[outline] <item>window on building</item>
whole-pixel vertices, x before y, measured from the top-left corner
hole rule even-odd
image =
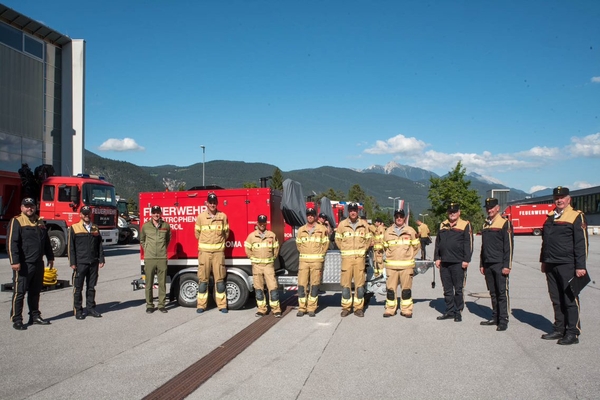
[[[19,51],[22,51],[23,42],[23,33],[5,24],[0,22],[0,42]]]
[[[24,52],[34,56],[42,60],[44,56],[44,43],[31,37],[27,35],[24,35]]]

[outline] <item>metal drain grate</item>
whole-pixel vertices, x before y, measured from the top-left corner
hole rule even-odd
[[[144,397],[144,399],[151,400],[160,400],[171,399],[175,400],[184,399],[209,379],[217,372],[259,338],[280,320],[270,315],[258,319],[214,350],[168,381],[163,385]],[[282,302],[283,316],[287,315],[293,308],[293,304],[297,302],[297,298],[293,296]]]

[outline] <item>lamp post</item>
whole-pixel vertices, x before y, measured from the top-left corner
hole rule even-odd
[[[203,166],[202,185],[204,188],[205,184],[205,148],[207,148],[203,145],[201,145],[203,156]]]
[[[392,215],[395,210],[396,210],[395,206],[396,202],[396,200],[398,200],[402,198],[401,196],[397,197],[389,197],[387,198],[393,200]]]
[[[420,214],[418,215],[422,217],[421,219],[423,223],[424,221],[425,216],[428,216],[427,212],[426,214]]]

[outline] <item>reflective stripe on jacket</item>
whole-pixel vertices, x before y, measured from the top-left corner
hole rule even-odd
[[[211,252],[217,252],[224,251],[225,247],[225,242],[229,235],[229,225],[227,217],[225,213],[218,211],[213,216],[207,209],[197,217],[195,228],[195,235],[198,240],[198,248],[200,251]]]
[[[420,241],[417,237],[416,231],[411,227],[407,225],[403,226],[398,234],[395,229],[396,225],[394,224],[385,230],[382,244],[386,254],[385,267],[393,269],[407,269],[414,268],[415,264],[415,257],[420,250]]]
[[[357,219],[355,223],[355,228],[353,228],[350,218],[346,218],[337,227],[335,235],[335,242],[339,249],[340,249],[342,258],[352,258],[363,257],[371,244],[372,235],[368,224],[363,220]]]
[[[272,231],[266,230],[262,233],[257,229],[249,234],[244,244],[246,254],[252,263],[257,264],[269,264],[275,261],[279,252],[279,243],[277,237]]]

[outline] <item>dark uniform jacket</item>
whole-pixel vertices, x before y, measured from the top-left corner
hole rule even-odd
[[[545,263],[562,264],[569,264],[574,265],[576,269],[586,269],[586,262],[588,250],[588,241],[587,226],[584,214],[581,211],[575,210],[569,205],[564,210],[561,216],[555,219],[555,211],[550,212],[543,226],[542,246],[541,250],[540,261]]]
[[[471,226],[470,222],[459,218],[453,227],[447,219],[440,224],[439,232],[436,237],[434,256],[434,261],[440,260],[443,262],[455,263],[470,262],[473,250],[473,239]]]
[[[140,244],[144,251],[144,259],[167,259],[167,250],[171,237],[171,229],[168,223],[161,219],[159,221],[159,226],[155,228],[152,218],[142,225],[140,233]]]
[[[36,263],[40,261],[45,254],[48,261],[54,260],[54,256],[46,227],[43,221],[35,215],[33,220],[30,220],[28,216],[23,214],[13,218],[10,222],[7,241],[10,264]]]
[[[102,241],[102,237],[97,225],[93,224],[91,226],[90,232],[88,232],[82,219],[76,224],[72,225],[69,230],[68,251],[69,265],[90,264],[97,262],[101,263],[105,263],[105,259],[103,251]]]
[[[485,220],[482,232],[482,243],[480,259],[480,266],[484,267],[484,264],[501,264],[503,268],[511,269],[513,253],[514,237],[510,221],[497,214],[492,221]]]

